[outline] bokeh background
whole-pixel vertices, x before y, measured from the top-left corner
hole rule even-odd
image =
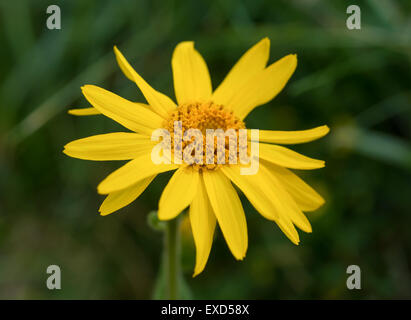
[[[119,162],[90,162],[69,158],[62,153],[63,145],[72,140],[91,135],[122,130],[115,122],[101,116],[77,118],[67,114],[68,108],[89,106],[79,90],[82,84],[96,84],[134,101],[145,101],[137,87],[124,76],[116,64],[112,48],[116,44],[142,76],[156,88],[174,98],[170,61],[176,43],[192,39],[207,61],[215,88],[244,51],[267,35],[271,40],[271,62],[289,53],[298,53],[299,65],[285,89],[276,99],[252,112],[247,119],[247,125],[253,128],[287,130],[301,130],[328,123],[332,132],[321,140],[293,148],[310,156],[327,160],[325,169],[300,174],[328,200],[324,207],[308,215],[313,227],[313,234],[300,233],[302,242],[298,247],[287,240],[276,225],[263,219],[247,202],[243,201],[248,221],[249,249],[245,261],[235,262],[218,230],[207,267],[199,277],[192,278],[195,252],[190,228],[182,222],[182,268],[192,297],[200,299],[332,299],[411,298],[411,241],[410,236],[411,214],[411,5],[410,1],[371,0],[367,1],[271,0],[236,1],[90,1],[0,0],[0,299],[148,299],[153,297],[163,244],[162,233],[147,226],[147,214],[157,208],[158,197],[169,176],[162,175],[133,204],[110,216],[100,217],[97,210],[103,198],[96,193],[96,185],[111,171],[120,166]],[[53,263],[62,268],[62,291],[46,289],[46,267]],[[362,272],[362,290],[346,289],[346,267],[352,264],[360,265]],[[358,3],[362,11],[362,30],[346,29],[346,7]],[[46,7],[52,4],[60,5],[62,15],[62,30],[46,29]]]

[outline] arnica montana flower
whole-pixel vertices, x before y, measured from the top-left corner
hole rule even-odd
[[[176,170],[159,199],[158,216],[160,220],[169,220],[177,217],[185,208],[189,207],[189,216],[196,249],[196,262],[194,276],[202,272],[208,259],[217,221],[229,248],[236,259],[244,259],[247,250],[248,240],[246,219],[241,202],[233,184],[240,189],[260,214],[267,219],[275,222],[288,238],[295,244],[299,244],[299,236],[294,225],[306,232],[311,232],[311,225],[303,212],[317,210],[324,202],[323,198],[289,169],[315,169],[324,167],[324,161],[309,158],[280,145],[305,143],[322,137],[329,132],[328,126],[320,126],[313,129],[298,131],[259,131],[259,167],[257,173],[252,175],[241,175],[241,164],[194,165],[171,163],[154,164],[151,158],[152,148],[159,143],[151,140],[152,132],[159,128],[169,128],[174,120],[181,120],[183,131],[192,128],[201,130],[218,128],[239,130],[245,128],[244,118],[255,108],[272,100],[283,88],[295,70],[297,63],[296,55],[290,54],[268,66],[270,41],[265,37],[245,53],[234,66],[219,86],[213,92],[208,68],[202,56],[195,50],[193,42],[183,42],[177,45],[172,56],[172,67],[177,104],[168,97],[152,88],[130,65],[116,47],[114,49],[117,61],[127,78],[135,82],[147,100],[148,104],[132,102],[94,85],[82,86],[82,92],[93,108],[69,110],[71,114],[80,115],[103,114],[132,131],[97,135],[74,141],[65,146],[64,152],[71,157],[90,160],[131,160],[106,177],[98,186],[98,192],[107,196],[99,210],[102,216],[118,210],[135,200],[147,187],[158,174],[168,171]]]

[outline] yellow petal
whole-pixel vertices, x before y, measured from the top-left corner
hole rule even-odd
[[[193,277],[202,272],[207,262],[211,250],[216,222],[216,218],[207,195],[202,176],[200,176],[198,187],[195,195],[191,204],[189,214],[192,232],[196,248],[196,262]]]
[[[80,108],[72,109],[68,110],[68,114],[74,115],[77,116],[81,116],[98,115],[102,113],[96,109],[97,108],[91,107],[89,108]]]
[[[283,206],[283,210],[280,210],[280,216],[288,218],[302,230],[306,232],[312,232],[311,226],[308,220],[289,193],[285,190],[279,179],[266,167],[262,163],[260,167],[259,176],[260,180],[264,180],[267,186],[271,185],[271,187],[275,192],[281,201]]]
[[[153,130],[161,127],[164,120],[160,116],[144,107],[123,98],[109,91],[93,85],[87,85],[82,87],[82,91],[87,100],[97,109],[103,114],[121,124],[130,130],[150,135]]]
[[[93,107],[89,107],[91,108],[77,108],[68,110],[68,114],[69,114],[77,116],[83,116],[96,115],[100,115],[101,113],[100,111]],[[136,104],[137,107],[142,107],[146,108],[150,110],[150,106],[146,104],[136,102],[132,102],[132,103]]]
[[[244,179],[254,179],[254,184],[252,185],[243,185],[244,190],[243,191],[247,197],[251,192],[249,188],[255,188],[259,191],[257,192],[266,193],[271,200],[271,211],[273,212],[270,217],[270,211],[266,209],[270,206],[267,204],[259,203],[255,208],[267,219],[275,221],[284,234],[295,244],[298,245],[300,240],[298,233],[293,224],[294,220],[301,220],[292,218],[301,214],[295,203],[287,195],[279,184],[277,180],[273,179],[264,166],[260,165],[258,173],[252,178],[254,176],[240,176]],[[311,227],[307,219],[306,224],[302,225],[304,230],[311,233]],[[260,189],[255,186],[255,182],[258,182]]]
[[[197,191],[197,187],[199,183],[199,173],[191,167],[180,167],[174,174],[168,183],[160,198],[159,205],[158,216],[160,220],[169,220],[174,218],[186,208],[190,205]]]
[[[324,125],[311,129],[307,130],[295,131],[281,131],[263,130],[259,130],[259,141],[261,142],[281,144],[296,144],[309,142],[320,138],[326,135],[329,131],[328,126]]]
[[[219,169],[215,171],[204,171],[203,176],[205,185],[210,202],[224,237],[232,253],[236,259],[241,260],[244,258],[247,250],[248,242],[247,228],[245,216],[240,200],[234,188],[231,184],[229,180]]]
[[[253,77],[245,83],[233,98],[232,98],[226,106],[234,111],[237,117],[243,119],[256,107],[266,103],[273,99],[284,87],[296,68],[297,62],[296,55],[287,55],[271,65]]]
[[[279,221],[276,222],[278,226],[281,230],[288,238],[291,241],[296,245],[299,245],[300,240],[299,239],[299,235],[292,222],[290,218],[286,216],[282,216]]]
[[[159,173],[168,171],[176,169],[179,166],[172,164],[154,164],[151,158],[151,154],[145,154],[135,159],[130,161],[112,173],[108,176],[99,184],[98,189],[99,194],[107,194],[127,188],[134,184],[143,179]]]
[[[126,206],[138,198],[141,194],[147,187],[152,181],[155,177],[155,175],[152,176],[139,181],[130,187],[116,192],[110,193],[103,202],[99,209],[100,215],[104,216],[114,212]]]
[[[270,170],[279,180],[284,186],[287,191],[293,198],[302,211],[313,211],[317,209],[323,205],[326,201],[317,192],[294,173],[287,169],[265,161],[263,160],[262,164]]]
[[[265,218],[273,221],[278,220],[281,213],[277,207],[283,210],[281,199],[278,198],[276,193],[272,189],[272,185],[267,185],[265,180],[260,180],[260,169],[257,174],[251,175],[241,175],[240,170],[240,166],[236,165],[231,166],[222,166],[221,169],[224,174],[242,191],[251,203]]]
[[[176,107],[175,103],[168,97],[152,88],[131,66],[115,45],[114,50],[116,57],[116,59],[121,69],[127,77],[131,80],[135,82],[140,89],[149,104],[156,113],[160,115],[164,118],[168,117],[169,112],[175,109]]]
[[[149,137],[135,133],[117,132],[118,133],[113,133],[97,135],[73,141],[65,145],[63,152],[69,156],[80,159],[100,161],[105,160],[126,160],[133,159],[143,154],[150,153],[155,144],[151,141]]]
[[[321,168],[325,166],[325,162],[321,160],[313,159],[300,154],[287,148],[281,146],[261,143],[259,145],[259,158],[263,159],[283,167],[295,169],[302,169],[306,170],[315,169]]]
[[[293,224],[290,215],[289,217],[290,211],[295,210],[287,197],[282,197],[281,190],[276,182],[267,181],[267,173],[261,165],[257,174],[258,175],[240,176],[240,172],[236,165],[231,167],[223,167],[222,170],[243,192],[256,209],[266,218],[270,220],[275,221],[281,230],[294,244],[299,245],[299,235]],[[272,201],[266,201],[268,197]],[[262,193],[266,195],[258,195]]]
[[[241,175],[240,166],[224,166],[221,169],[228,178],[234,182],[258,211],[267,219],[277,222],[284,218],[288,218],[304,231],[311,232],[311,227],[309,222],[295,202],[289,194],[285,190],[276,177],[273,177],[271,173],[264,166],[260,166],[259,171],[254,175]]]
[[[265,68],[269,58],[270,45],[270,41],[268,38],[264,38],[248,50],[238,61],[230,71],[222,82],[214,92],[212,98],[214,102],[225,106],[230,105],[230,103],[246,83],[257,74],[261,72]],[[231,105],[234,109],[236,106]]]
[[[194,47],[194,42],[190,41],[178,43],[175,49],[172,58],[172,66],[175,92],[176,98],[179,105],[186,103],[198,102],[202,102],[210,100],[212,92],[212,87],[209,72],[206,63],[198,51]]]

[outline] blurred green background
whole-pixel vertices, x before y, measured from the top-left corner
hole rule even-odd
[[[272,222],[266,221],[244,200],[249,232],[249,248],[245,261],[235,262],[218,230],[207,267],[199,277],[192,278],[195,251],[190,229],[183,223],[183,270],[194,299],[332,299],[411,298],[411,241],[410,237],[411,213],[411,1],[368,0],[355,2],[361,6],[362,30],[346,29],[346,7],[356,1],[299,1],[295,0],[211,1],[14,1],[0,0],[0,299],[101,299],[151,299],[162,252],[162,234],[151,229],[146,223],[148,212],[157,209],[157,202],[168,176],[161,176],[131,205],[107,217],[100,217],[97,210],[103,198],[96,193],[96,184],[121,164],[114,162],[90,162],[69,158],[62,153],[63,145],[72,140],[96,134],[122,130],[121,126],[102,116],[76,118],[65,113],[70,107],[89,107],[79,90],[82,84],[96,84],[134,101],[144,101],[140,91],[120,72],[111,49],[116,44],[136,69],[153,86],[174,98],[170,60],[175,45],[182,40],[193,40],[207,61],[215,88],[238,58],[252,45],[267,35],[271,40],[271,62],[289,53],[298,53],[298,68],[283,92],[272,102],[253,111],[247,119],[247,127],[263,129],[301,130],[328,123],[332,132],[321,140],[293,148],[307,155],[328,161],[325,169],[300,174],[326,198],[326,206],[308,215],[313,227],[313,234],[300,233],[301,246],[294,246]],[[46,287],[46,267],[53,263],[62,268],[62,290],[49,291]],[[46,29],[46,7],[52,4],[60,5],[62,15],[62,30]],[[362,290],[348,290],[346,268],[352,264],[360,265],[362,272]]]

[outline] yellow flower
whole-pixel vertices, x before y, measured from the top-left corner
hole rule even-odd
[[[248,239],[245,215],[238,195],[232,184],[238,187],[263,217],[276,223],[289,239],[295,244],[299,244],[299,236],[294,225],[306,232],[311,232],[311,226],[303,212],[317,210],[324,202],[323,198],[289,169],[316,169],[324,166],[324,162],[306,157],[278,144],[295,144],[308,142],[322,137],[330,131],[327,125],[301,131],[259,131],[259,169],[255,175],[241,175],[240,164],[196,165],[169,163],[155,164],[151,159],[151,152],[156,143],[150,140],[153,130],[160,128],[170,128],[174,120],[182,120],[183,131],[193,127],[202,131],[209,128],[236,129],[245,128],[244,119],[254,108],[270,101],[281,91],[295,70],[297,63],[296,55],[288,55],[268,66],[270,41],[265,37],[245,53],[231,70],[221,84],[213,91],[208,69],[203,57],[195,50],[193,42],[183,42],[177,45],[172,56],[172,67],[177,105],[168,97],[152,88],[130,65],[115,46],[114,49],[117,61],[124,74],[138,86],[149,104],[131,102],[115,94],[93,85],[84,85],[81,91],[94,108],[69,110],[71,114],[80,115],[103,114],[121,124],[132,132],[111,133],[93,136],[71,142],[65,146],[64,152],[71,157],[90,160],[131,160],[104,179],[98,186],[98,193],[107,195],[99,210],[102,215],[107,215],[127,205],[136,199],[159,173],[176,170],[163,192],[159,202],[158,218],[162,220],[173,219],[188,207],[191,226],[196,247],[195,276],[204,270],[211,248],[217,221],[229,248],[236,259],[244,259],[247,249]]]

